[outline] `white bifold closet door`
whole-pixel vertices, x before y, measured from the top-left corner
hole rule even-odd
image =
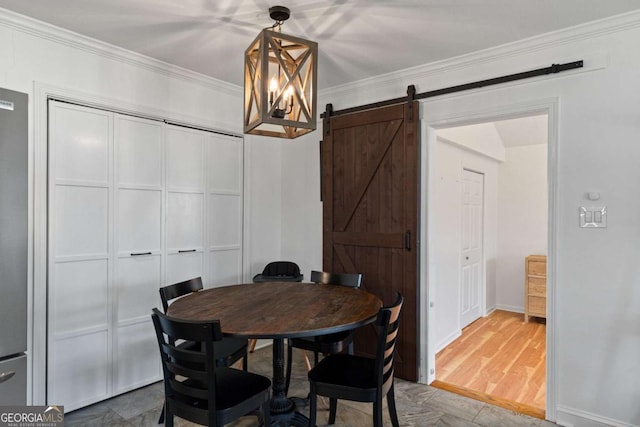
[[[49,122],[49,174],[48,285],[47,402],[64,405],[67,412],[111,396],[112,348],[113,257],[113,113],[58,103],[50,103]]]
[[[167,161],[167,255],[167,284],[175,283],[195,277],[203,277],[204,284],[208,282],[205,272],[205,213],[206,179],[205,171],[208,135],[204,132],[175,126],[167,126],[166,133]]]
[[[162,285],[163,249],[163,209],[164,187],[163,123],[115,114],[114,138],[115,156],[115,179],[116,185],[114,197],[115,221],[115,280],[113,284],[115,305],[113,311],[115,320],[114,351],[114,394],[118,394],[159,379],[161,375],[157,344],[150,315],[152,309],[160,305],[158,288]]]
[[[208,254],[208,277],[207,286],[217,286],[242,282],[242,274],[243,208],[243,153],[242,144],[237,144],[237,138],[222,135],[210,134],[210,139],[208,159],[208,200],[207,204],[208,212],[207,216]]]
[[[49,220],[48,338],[47,403],[65,405],[65,411],[70,411],[161,379],[157,344],[150,316],[152,307],[160,307],[159,287],[201,275],[206,287],[242,282],[243,157],[242,139],[50,100],[49,109]]]

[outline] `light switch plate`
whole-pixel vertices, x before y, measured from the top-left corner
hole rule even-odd
[[[601,207],[579,207],[580,228],[603,228],[607,227],[607,210],[605,205]]]

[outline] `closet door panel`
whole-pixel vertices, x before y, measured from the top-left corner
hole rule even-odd
[[[170,190],[177,189],[200,189],[204,187],[204,168],[206,132],[198,131],[172,126],[167,126],[167,185]]]
[[[210,274],[211,280],[211,287],[233,284],[242,283],[242,254],[240,249],[234,250],[221,250],[211,251],[210,256],[210,266],[211,270]]]
[[[49,373],[48,392],[47,400],[51,405],[55,402],[64,403],[66,413],[67,412],[107,398],[110,394],[110,359],[108,355],[108,331],[95,332],[58,339],[55,346],[49,349],[50,362],[55,368]]]
[[[242,140],[237,138],[220,135],[211,135],[210,154],[208,163],[209,175],[209,187],[212,191],[238,193],[242,192],[243,155],[243,147]]]
[[[204,277],[204,272],[203,268],[204,262],[203,252],[177,253],[169,254],[167,258],[167,284],[172,284],[198,277]]]
[[[147,186],[153,186],[158,187],[162,185],[162,127],[159,123],[123,116],[118,116],[115,136],[118,143],[118,185]]]
[[[111,137],[111,125],[110,114],[102,111],[56,103],[55,118],[55,125],[52,130],[51,139],[55,141],[55,164],[54,177],[59,180],[66,180],[90,182],[106,184],[110,178],[109,169],[109,153]]]
[[[242,242],[242,201],[240,195],[212,194],[210,198],[210,243],[212,248],[228,247],[230,246],[239,247]]]
[[[104,259],[57,263],[55,267],[56,289],[52,299],[52,326],[54,334],[64,334],[89,329],[101,328],[106,329],[109,321],[109,294],[108,290],[109,268],[108,260]]]
[[[56,257],[67,256],[78,256],[96,254],[102,254],[106,255],[109,249],[108,245],[109,225],[109,188],[77,186],[72,186],[60,184],[54,187],[55,206],[53,210],[54,222],[54,252]]]
[[[167,247],[169,251],[174,250],[183,250],[202,249],[204,237],[204,194],[171,192],[168,195],[167,229]]]
[[[119,327],[118,331],[117,342],[119,343],[118,347],[118,351],[116,355],[117,367],[116,383],[115,388],[116,392],[124,392],[133,388],[147,384],[158,378],[161,374],[161,367],[157,342],[152,321],[147,321]]]
[[[118,247],[119,253],[128,252],[136,252],[159,251],[161,247],[162,195],[160,191],[150,190],[120,189],[118,197]]]
[[[134,256],[119,259],[117,282],[117,317],[120,323],[133,320],[142,320],[151,315],[151,309],[161,306],[158,292],[161,275],[160,255],[147,255],[145,256]]]

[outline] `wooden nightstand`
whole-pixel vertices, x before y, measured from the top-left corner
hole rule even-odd
[[[546,318],[546,255],[531,255],[526,257],[525,262],[525,322],[528,322],[530,316]]]

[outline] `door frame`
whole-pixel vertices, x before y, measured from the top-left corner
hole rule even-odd
[[[554,421],[556,417],[556,404],[558,393],[557,371],[558,361],[558,330],[556,310],[556,271],[559,215],[558,210],[558,135],[560,102],[559,97],[552,97],[504,104],[496,108],[481,108],[462,110],[452,113],[450,107],[439,112],[436,107],[431,112],[425,104],[435,101],[422,101],[420,110],[421,128],[421,140],[425,142],[421,146],[421,162],[420,179],[422,191],[420,195],[420,239],[422,244],[419,273],[420,288],[419,297],[419,330],[421,334],[419,341],[419,382],[429,384],[435,379],[435,349],[434,330],[436,300],[431,298],[435,293],[435,265],[431,256],[435,249],[430,243],[427,237],[434,228],[433,212],[429,209],[433,202],[435,177],[433,166],[437,160],[435,156],[436,132],[438,128],[450,127],[482,123],[528,116],[536,114],[546,114],[548,119],[547,187],[548,193],[547,291],[546,368],[546,419]]]

